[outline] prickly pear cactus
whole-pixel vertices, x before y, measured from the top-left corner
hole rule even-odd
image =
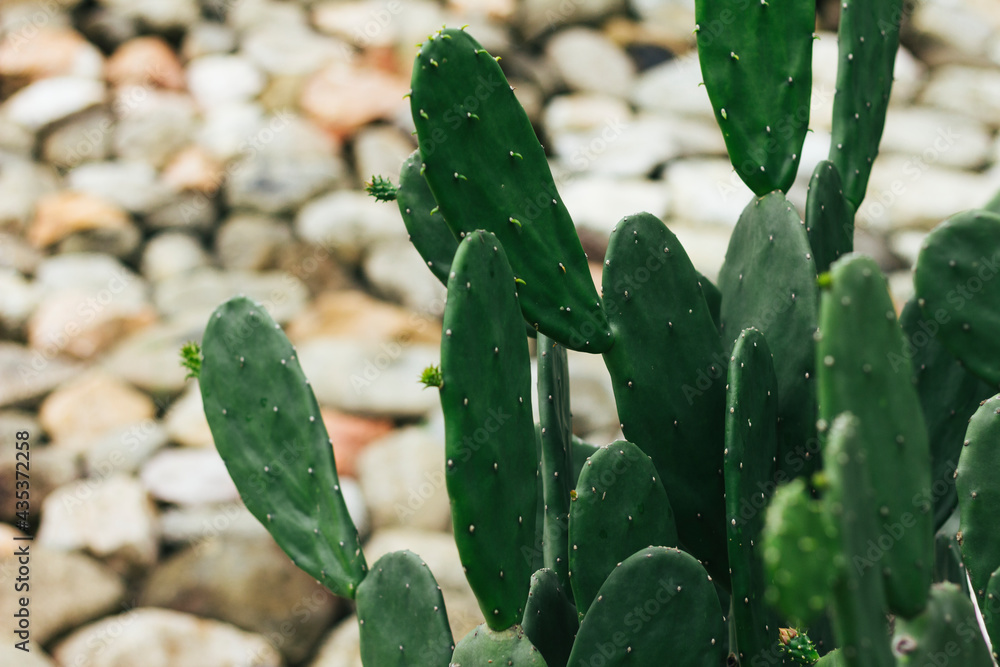
[[[211,316],[202,343],[204,358],[200,374],[200,384],[205,413],[217,448],[248,509],[261,522],[296,565],[339,596],[353,598],[367,570],[358,535],[341,493],[331,442],[321,418],[319,405],[301,368],[294,347],[262,306],[239,296],[221,305]]]

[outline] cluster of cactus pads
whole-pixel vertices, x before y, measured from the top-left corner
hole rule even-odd
[[[716,287],[697,271],[678,240],[660,220],[644,212],[621,219],[610,236],[599,296],[581,244],[534,132],[496,60],[463,30],[444,29],[422,44],[414,66],[410,100],[420,148],[403,165],[399,185],[373,178],[371,194],[397,204],[414,246],[448,290],[439,367],[424,378],[438,388],[446,424],[446,479],[458,552],[486,623],[455,643],[435,577],[416,554],[396,551],[369,565],[339,489],[331,444],[295,350],[261,306],[237,297],[218,308],[204,333],[200,386],[214,439],[247,506],[298,566],[357,607],[365,666],[707,667],[812,664],[863,667],[942,664],[983,667],[993,664],[973,603],[977,602],[996,647],[1000,642],[1000,384],[1000,209],[960,213],[929,234],[916,268],[916,297],[898,318],[884,278],[872,259],[852,253],[853,225],[882,132],[898,38],[901,0],[848,0],[842,4],[839,71],[831,154],[812,174],[804,222],[784,194],[794,180],[808,123],[814,2],[699,0],[697,34],[704,78],[735,169],[756,194],[737,223]],[[566,349],[604,355],[625,439],[598,448],[578,441],[572,433]],[[529,336],[536,339],[539,405],[532,407]]]

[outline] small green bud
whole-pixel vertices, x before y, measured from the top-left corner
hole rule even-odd
[[[189,371],[185,379],[195,378],[199,378],[203,359],[200,346],[197,342],[189,341],[183,345],[180,351],[181,359],[181,365]]]
[[[430,387],[436,387],[440,388],[443,382],[442,374],[439,366],[431,365],[426,368],[422,372],[419,381],[425,385],[425,388]]]

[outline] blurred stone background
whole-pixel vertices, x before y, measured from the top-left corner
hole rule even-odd
[[[442,25],[463,25],[498,56],[548,150],[554,174],[593,260],[599,264],[608,233],[621,216],[644,209],[658,215],[677,233],[698,268],[714,279],[725,254],[729,232],[751,196],[732,171],[701,80],[693,39],[693,0],[45,0],[34,2],[0,2],[0,522],[0,618],[14,610],[14,433],[31,433],[32,654],[0,644],[0,663],[8,665],[353,667],[359,665],[357,630],[349,602],[333,598],[292,565],[243,507],[213,447],[197,389],[177,363],[180,344],[199,337],[211,309],[238,291],[264,302],[297,345],[330,429],[349,505],[364,536],[369,564],[386,551],[408,548],[424,556],[443,588],[457,639],[482,620],[453,548],[443,474],[443,430],[436,394],[415,382],[422,367],[436,361],[443,290],[410,247],[395,205],[374,203],[360,189],[373,173],[396,177],[400,163],[415,147],[405,94],[416,44]],[[866,203],[859,213],[857,247],[879,259],[900,304],[911,294],[910,268],[925,232],[953,212],[983,205],[1000,187],[1000,5],[994,0],[921,0],[908,6],[887,128]],[[807,177],[827,152],[836,68],[837,2],[822,2],[815,46],[813,112],[798,183],[789,195],[802,211]],[[618,432],[613,399],[601,358],[575,354],[571,359],[575,430],[600,445]]]

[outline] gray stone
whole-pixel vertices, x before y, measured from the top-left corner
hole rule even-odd
[[[197,380],[193,380],[183,394],[170,407],[164,419],[164,427],[170,440],[186,447],[201,448],[214,450],[214,440],[206,418],[199,386]]]
[[[115,203],[133,213],[140,214],[148,213],[165,202],[171,194],[168,188],[158,180],[155,168],[148,163],[131,161],[106,161],[83,164],[69,171],[67,175],[67,186],[71,189],[93,194]]]
[[[888,242],[889,248],[893,254],[906,262],[908,266],[914,266],[924,243],[926,237],[926,233],[921,231],[915,231],[903,230],[892,234],[888,238]]]
[[[346,262],[358,263],[366,251],[390,240],[406,240],[407,234],[397,207],[377,201],[362,191],[342,190],[329,193],[311,201],[300,210],[296,218],[295,229],[300,238],[330,250]]]
[[[179,393],[188,384],[185,378],[187,371],[179,364],[179,350],[188,341],[199,340],[204,331],[206,320],[201,313],[180,315],[167,322],[156,323],[124,339],[99,360],[99,364],[113,374],[155,395],[171,395]]]
[[[32,646],[31,651],[26,653],[13,646],[13,643],[0,644],[0,663],[10,665],[16,664],[19,667],[57,667],[56,663],[42,650],[36,646]]]
[[[110,155],[113,135],[115,129],[113,116],[104,108],[95,108],[72,117],[50,131],[43,141],[42,154],[46,162],[62,168],[71,168],[84,162],[106,160]]]
[[[362,450],[357,463],[359,481],[376,531],[386,527],[401,526],[436,531],[448,531],[451,527],[450,503],[445,484],[445,455],[443,439],[434,438],[425,428],[411,427],[393,433],[370,444]]]
[[[230,298],[241,294],[262,303],[276,321],[285,322],[301,311],[308,301],[308,290],[299,280],[289,274],[274,272],[260,274],[240,271],[222,272],[207,267],[163,281],[154,289],[154,303],[165,317],[201,315],[206,320],[217,307]]]
[[[613,228],[624,216],[647,211],[661,219],[666,219],[670,206],[670,194],[662,182],[633,179],[619,179],[600,176],[582,176],[564,183],[561,187],[564,202],[577,226],[595,232],[602,238],[607,238]]]
[[[193,96],[204,109],[229,103],[242,102],[254,99],[263,89],[265,82],[264,76],[250,60],[238,55],[222,55],[214,54],[200,57],[187,64],[188,86]]]
[[[140,476],[141,481],[151,496],[160,501],[181,505],[211,504],[235,501],[240,497],[219,453],[215,449],[169,448],[159,452],[144,464]]]
[[[639,107],[650,111],[672,113],[703,118],[714,121],[714,113],[707,92],[702,84],[702,75],[697,58],[687,57],[676,59],[663,63],[645,71],[637,77],[630,96],[631,101]]]
[[[293,210],[318,193],[333,188],[344,178],[346,170],[330,139],[313,126],[286,112],[281,112],[243,142],[250,142],[237,168],[231,171],[226,190],[227,200],[231,206],[251,208],[264,213],[275,214]]]
[[[91,667],[118,667],[124,665],[149,665],[153,667],[192,667],[202,665],[216,667],[281,667],[285,664],[279,652],[262,636],[241,631],[228,624],[177,612],[153,608],[140,608],[87,625],[77,630],[54,647],[53,656],[60,665],[87,665]]]
[[[181,230],[193,233],[204,233],[213,229],[217,218],[219,201],[215,193],[207,193],[196,191],[187,191],[174,194],[165,202],[150,212],[145,218],[146,227],[153,229],[160,229]]]
[[[685,225],[678,222],[671,222],[669,226],[671,231],[677,236],[696,269],[712,281],[716,281],[729,245],[731,230],[724,227],[714,227],[706,225]],[[749,198],[746,203],[750,202]]]
[[[272,26],[259,26],[244,34],[241,44],[241,52],[262,70],[273,76],[304,76],[312,73],[331,61],[338,60],[347,60],[353,56],[353,50],[346,43],[328,36],[319,34],[306,27],[276,29]]]
[[[995,24],[991,25],[970,3],[934,0],[914,4],[910,26],[926,43],[922,45],[922,56],[936,64],[946,62],[965,62],[986,64],[1000,28]]]
[[[231,270],[241,270],[258,271],[274,268],[280,248],[293,242],[292,232],[287,225],[267,216],[246,214],[237,214],[227,219],[218,231],[216,237],[216,255],[224,268]]]
[[[983,124],[963,115],[930,109],[891,107],[887,115],[886,122],[879,149],[881,153],[896,153],[926,160],[927,156],[939,165],[964,169],[980,169],[991,159],[990,150],[991,133]]]
[[[157,283],[172,277],[183,274],[207,265],[208,257],[200,241],[191,235],[179,232],[164,232],[148,240],[144,249],[141,264],[143,276],[152,283]]]
[[[526,0],[520,4],[517,19],[517,25],[527,38],[534,38],[549,30],[570,24],[583,23],[604,17],[622,9],[626,3],[622,0],[573,0],[569,3],[564,0]]]
[[[76,480],[81,476],[81,468],[77,454],[58,447],[38,444],[44,430],[39,428],[30,431],[29,426],[35,426],[30,420],[26,420],[5,433],[0,440],[12,453],[14,449],[15,433],[28,429],[31,446],[30,459],[30,501],[34,517],[30,520],[33,524],[37,522],[38,510],[50,494],[60,487]],[[0,463],[0,503],[0,520],[6,520],[16,524],[18,471],[16,458],[12,455]]]
[[[115,429],[92,441],[84,454],[84,458],[88,476],[93,477],[108,477],[116,473],[134,474],[139,471],[143,464],[158,450],[166,446],[168,439],[164,429],[154,420],[148,419]]]
[[[325,638],[314,659],[309,663],[309,667],[365,667],[361,661],[360,646],[360,627],[356,615],[353,614],[341,620],[334,630]]]
[[[731,228],[736,224],[742,211],[755,195],[739,178],[728,159],[705,159],[681,160],[671,163],[664,174],[673,209],[672,216],[683,222],[725,226]]]
[[[442,313],[447,289],[428,269],[425,262],[410,242],[406,240],[397,240],[376,245],[366,257],[363,265],[365,274],[377,293],[389,299],[397,301],[412,310],[421,313],[436,315]]]
[[[289,30],[306,26],[308,18],[305,9],[302,5],[294,4],[272,0],[245,0],[234,5],[222,0],[208,0],[210,4],[218,4],[228,12],[227,22],[237,30],[241,32],[245,32],[255,28],[264,27]]]
[[[0,407],[17,406],[31,403],[44,396],[56,387],[78,375],[82,370],[82,366],[58,356],[58,351],[45,351],[33,350],[17,343],[0,341]]]
[[[196,134],[196,141],[218,160],[227,161],[248,152],[247,138],[255,136],[265,122],[264,109],[258,103],[237,103],[208,109],[204,112],[202,125]]]
[[[105,91],[103,83],[89,78],[69,76],[56,76],[42,79],[30,84],[10,97],[0,110],[8,120],[35,131],[81,111],[105,103]]]
[[[126,592],[124,582],[110,569],[82,554],[57,551],[45,548],[40,545],[30,545],[30,564],[34,575],[30,582],[30,627],[32,650],[62,633],[115,610],[124,601]],[[17,572],[15,567],[0,567],[0,608],[15,609],[17,596],[26,594],[15,592],[14,587]],[[25,664],[18,660],[4,664],[17,665]]]
[[[15,232],[25,228],[34,215],[35,203],[42,196],[56,191],[58,187],[58,177],[51,168],[13,155],[0,153],[0,227]]]
[[[344,411],[380,416],[399,417],[420,417],[439,408],[439,400],[434,392],[423,391],[423,386],[416,380],[423,369],[429,365],[439,363],[440,352],[437,346],[420,344],[404,345],[392,342],[378,344],[369,342],[327,338],[316,338],[302,343],[298,348],[300,363],[320,404]]]
[[[344,476],[339,478],[340,489],[350,516],[361,538],[365,539],[371,532],[372,524],[371,516],[360,484],[352,478]]]
[[[972,173],[940,166],[927,155],[922,160],[894,155],[881,156],[874,164],[866,197],[856,216],[856,228],[879,231],[906,228],[928,230],[957,212],[982,205],[1000,189],[1000,172]]]
[[[165,543],[173,545],[199,543],[215,537],[223,539],[261,538],[270,539],[269,534],[259,521],[248,511],[242,502],[228,504],[169,507],[160,514],[160,536]]]
[[[1000,70],[980,68],[953,65],[936,68],[933,72],[919,99],[923,104],[968,115],[994,128],[1000,126]]]
[[[237,37],[235,31],[227,25],[213,21],[200,21],[188,27],[181,48],[181,53],[186,62],[205,55],[214,54],[224,54],[233,51],[237,45]]]
[[[79,550],[87,552],[103,561],[118,572],[133,574],[151,566],[157,560],[156,511],[139,482],[120,473],[107,478],[86,479],[61,487],[48,496],[42,506],[42,522],[36,539],[39,545],[65,551]]]
[[[23,159],[30,160],[33,156],[35,144],[35,135],[33,131],[29,129],[16,124],[4,122],[0,124],[0,152],[19,157]]]
[[[158,168],[163,167],[174,154],[190,143],[197,126],[197,109],[191,98],[183,94],[169,91],[149,90],[139,87],[129,87],[118,92],[116,108],[119,118],[114,134],[114,152],[121,160],[147,163]]]
[[[166,608],[206,618],[214,618],[263,636],[291,662],[299,662],[307,656],[337,613],[341,602],[305,573],[298,569],[270,537],[259,539],[226,538],[210,539],[178,553],[158,566],[149,576],[140,595],[140,605]]]
[[[401,165],[415,147],[411,138],[398,128],[393,126],[369,126],[361,129],[355,137],[353,147],[354,162],[358,175],[366,180],[375,175],[380,175],[388,178],[398,185]]]
[[[0,329],[9,333],[22,332],[25,326],[38,304],[39,296],[37,288],[19,272],[13,269],[0,267]]]
[[[100,3],[114,12],[158,31],[182,28],[194,22],[199,18],[200,10],[197,0],[100,0]]]
[[[618,97],[625,97],[631,88],[635,74],[634,64],[620,47],[598,31],[581,27],[572,27],[559,32],[549,39],[546,48],[547,57],[562,79],[571,90],[598,92]]]
[[[42,260],[42,255],[40,251],[25,240],[23,236],[0,232],[0,267],[7,269],[12,269],[26,275],[34,274],[38,265]]]

